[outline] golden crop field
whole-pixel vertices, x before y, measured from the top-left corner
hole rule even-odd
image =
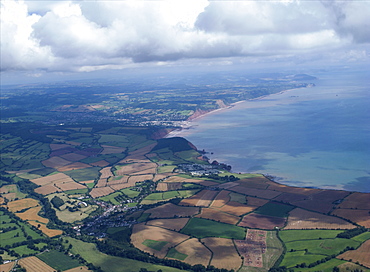
[[[31,257],[23,258],[18,261],[19,265],[20,265],[28,271],[26,272],[41,272],[39,271],[46,272],[53,272],[56,270],[51,267],[36,257],[34,256]]]
[[[41,186],[50,184],[54,184],[73,181],[74,180],[67,175],[63,173],[57,173],[52,175],[51,175],[35,179],[32,179],[31,182]]]
[[[153,179],[153,175],[140,175],[136,176],[130,176],[128,182],[134,185],[131,186],[133,186],[138,182],[142,182],[146,180],[151,180]]]
[[[172,219],[156,219],[148,221],[147,224],[148,225],[160,227],[171,230],[178,231],[182,229],[186,224],[189,220],[189,218],[176,218]]]
[[[61,190],[53,185],[49,184],[48,185],[44,185],[35,189],[34,191],[37,193],[44,195],[46,195],[56,192],[60,192]]]
[[[217,209],[223,212],[232,214],[238,216],[240,216],[249,212],[253,211],[256,208],[248,205],[242,204],[238,202],[232,201],[230,201],[222,207]]]
[[[72,163],[71,163],[67,165],[60,167],[56,167],[58,171],[63,172],[74,170],[87,168],[92,166],[89,165],[81,162],[74,162]]]
[[[167,185],[168,183],[161,182],[157,184],[156,190],[159,191],[167,191],[168,189]]]
[[[168,248],[173,247],[189,238],[189,236],[176,232],[158,227],[154,226],[145,225],[144,223],[134,225],[131,237],[131,241],[133,245],[143,251],[147,252],[156,256],[160,258],[164,258],[167,254]],[[168,242],[159,250],[154,249],[143,244],[146,240],[150,240]]]
[[[157,170],[157,167],[154,167],[150,168],[140,171],[132,173],[131,175],[136,175],[151,174],[156,174]]]
[[[225,213],[215,209],[209,208],[201,208],[201,212],[200,214],[195,216],[196,217],[209,219],[217,221],[234,225],[235,224],[240,220],[240,217],[230,214]]]
[[[339,259],[351,260],[351,262],[358,262],[362,265],[368,268],[370,268],[370,260],[369,256],[370,250],[370,240],[366,240],[360,247],[355,250],[350,250],[336,257]]]
[[[97,183],[96,183],[94,187],[96,188],[100,188],[108,186],[107,185],[107,178],[100,178]]]
[[[203,190],[191,197],[184,199],[180,202],[181,205],[192,206],[198,206],[207,207],[210,205],[214,198],[218,193],[218,191],[208,190]]]
[[[78,266],[80,267],[71,268],[73,269],[66,270],[63,272],[91,272],[91,270],[90,270],[85,266]]]
[[[283,229],[317,229],[315,228],[322,229],[351,229],[356,227],[356,226],[344,220],[337,217],[325,215],[318,213],[305,210],[298,208],[296,208],[289,213],[288,221],[286,227]]]
[[[212,259],[210,265],[219,268],[224,268],[229,270],[234,269],[235,272],[241,267],[242,263],[242,258],[238,253],[231,239],[222,238],[208,237],[210,238],[205,238],[201,240],[213,253]]]
[[[80,189],[86,189],[86,186],[83,185],[79,183],[73,181],[73,182],[60,183],[56,185],[59,188],[63,191],[73,190]]]
[[[50,221],[46,218],[41,217],[37,214],[41,211],[41,206],[36,206],[38,207],[34,207],[30,208],[24,212],[20,213],[16,213],[17,216],[23,220],[28,221],[37,221],[44,224],[46,224]]]
[[[107,179],[112,176],[113,176],[113,173],[111,171],[111,167],[106,167],[104,168],[99,171],[101,174],[100,179]]]
[[[197,207],[188,207],[178,206],[171,203],[166,203],[166,204],[147,210],[146,213],[151,213],[150,218],[168,218],[177,216],[178,217],[189,217],[199,213],[199,208]]]
[[[28,208],[35,207],[39,205],[39,203],[37,200],[30,198],[25,198],[23,199],[17,200],[9,202],[8,202],[7,206],[11,212],[17,212]]]
[[[149,169],[155,168],[156,170],[157,164],[154,163],[150,161],[146,162],[140,163],[134,163],[122,166],[119,166],[117,171],[116,172],[117,175],[130,175],[134,173],[143,171]]]
[[[206,266],[208,265],[212,256],[212,255],[211,251],[195,238],[191,238],[183,242],[174,248],[180,253],[188,255],[183,261],[192,265],[199,264]]]
[[[208,190],[204,190],[205,192],[201,198],[198,201],[195,206],[206,207],[208,207],[212,202],[215,197],[218,193],[218,191]]]
[[[33,221],[28,221],[28,223],[36,227],[40,230],[46,235],[50,237],[58,236],[59,235],[63,234],[63,232],[62,230],[54,229],[49,229],[46,225],[38,223],[39,222]]]
[[[211,205],[211,207],[214,207],[219,208],[223,206],[229,202],[230,200],[229,191],[223,190],[214,198],[214,199]]]
[[[13,268],[15,264],[14,260],[13,262],[9,262],[5,264],[0,264],[0,271],[3,272],[10,272]]]
[[[114,190],[112,188],[108,187],[105,187],[101,188],[94,188],[90,191],[90,195],[94,198],[100,197],[103,196],[108,195],[114,192]]]

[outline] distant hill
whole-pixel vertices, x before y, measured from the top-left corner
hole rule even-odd
[[[296,80],[317,80],[317,77],[312,76],[305,74],[298,74],[291,76],[291,79]]]
[[[169,148],[172,152],[178,152],[185,151],[193,149],[196,150],[196,147],[188,141],[185,139],[181,137],[174,137],[172,138],[165,138],[158,140],[158,144],[154,147],[153,151],[165,148]]]

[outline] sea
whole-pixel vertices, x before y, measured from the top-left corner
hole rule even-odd
[[[318,78],[312,81],[315,87],[295,89],[261,98],[238,103],[229,108],[216,111],[206,115],[192,122],[189,128],[174,132],[171,136],[180,136],[184,137],[194,144],[199,150],[205,150],[210,161],[216,160],[232,166],[232,172],[239,173],[259,173],[271,176],[279,183],[293,186],[354,191],[361,192],[370,192],[370,75],[368,71],[353,71],[349,69],[344,69],[335,72],[323,71],[311,75]]]

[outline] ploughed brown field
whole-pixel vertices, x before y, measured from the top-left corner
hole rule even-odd
[[[244,194],[250,196],[267,199],[272,199],[276,197],[282,193],[280,192],[270,190],[258,189],[250,188],[242,186],[237,186],[233,187],[229,190],[239,193]]]
[[[344,220],[337,217],[325,215],[318,213],[305,210],[298,208],[296,208],[289,213],[288,221],[286,227],[283,229],[317,229],[315,228],[322,229],[351,229],[356,227],[356,226]]]
[[[208,237],[210,238],[205,238],[201,240],[213,253],[212,259],[210,264],[218,268],[233,269],[236,271],[241,267],[242,263],[242,259],[239,255],[236,249],[232,240],[224,238]]]
[[[297,201],[293,202],[293,201],[289,202],[289,203],[305,209],[306,209],[323,213],[327,213],[331,211],[335,206],[335,202],[340,200],[344,198],[350,194],[350,192],[345,191],[327,190],[323,190],[316,193],[309,195],[305,200]]]
[[[171,203],[169,203],[150,209],[144,212],[149,213],[151,213],[150,218],[160,218],[181,217],[189,217],[199,213],[200,209],[199,207],[192,207],[178,206]]]
[[[206,247],[197,239],[196,238],[192,238],[185,241],[176,246],[175,249],[179,252],[183,254],[186,254],[188,256],[183,261],[192,265],[201,264],[205,266],[207,266],[212,256],[212,252]]]
[[[134,225],[131,237],[131,241],[133,245],[143,251],[154,255],[160,258],[165,258],[167,252],[170,247],[173,247],[186,240],[190,238],[188,235],[181,234],[170,230],[159,227],[146,225],[143,223]],[[168,242],[159,250],[154,249],[143,244],[147,240],[151,240],[161,242]]]
[[[358,262],[362,265],[368,268],[370,268],[370,257],[369,259],[370,251],[370,240],[366,240],[360,247],[355,250],[350,250],[336,257],[339,259],[351,260],[351,262]]]
[[[216,221],[230,224],[235,225],[240,219],[239,217],[234,215],[221,212],[215,209],[209,208],[202,208],[200,214],[195,216],[196,217],[210,219]]]
[[[222,190],[214,199],[211,205],[211,207],[219,208],[223,206],[229,202],[230,200],[229,191],[223,190]]]
[[[148,221],[147,224],[148,225],[160,227],[171,230],[178,231],[182,229],[187,223],[189,220],[189,218],[176,218],[172,219],[156,219]]]
[[[367,228],[370,228],[370,221],[369,210],[363,210],[345,209],[337,209],[333,211],[332,214],[349,220]]]
[[[338,208],[345,209],[359,209],[370,210],[370,195],[368,192],[367,194],[365,193],[354,192],[345,198],[338,206]]]
[[[243,217],[242,221],[237,225],[239,226],[253,228],[261,229],[265,229],[270,230],[268,229],[273,229],[276,227],[282,228],[285,224],[286,219],[285,218],[277,217],[270,216],[253,213],[252,213]]]

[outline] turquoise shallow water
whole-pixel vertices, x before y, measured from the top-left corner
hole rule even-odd
[[[257,100],[242,102],[231,108],[212,113],[193,122],[191,128],[182,131],[178,135],[186,138],[199,148],[214,153],[207,155],[212,159],[232,165],[234,172],[255,172],[275,176],[278,182],[295,186],[343,189],[370,193],[370,74],[365,72],[349,73],[340,72],[328,74],[324,73],[315,75],[319,78],[315,83],[315,87],[295,90],[273,95]]]

